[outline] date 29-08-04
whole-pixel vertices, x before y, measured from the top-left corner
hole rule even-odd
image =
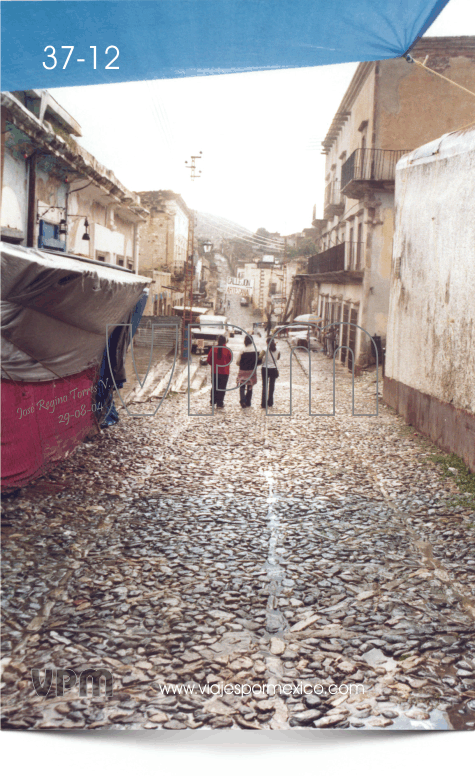
[[[76,410],[74,414],[66,413],[59,415],[59,423],[63,423],[68,424],[71,418],[75,417],[76,418],[86,415],[87,410],[85,405],[81,405],[81,408]],[[102,403],[92,404],[92,412],[102,409]]]

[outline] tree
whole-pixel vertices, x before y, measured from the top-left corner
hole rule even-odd
[[[286,254],[287,258],[291,259],[301,257],[309,257],[317,254],[319,251],[317,246],[311,239],[307,238],[298,246],[294,248],[287,250]]]
[[[269,232],[264,228],[260,228],[256,230],[255,235],[258,237],[270,238],[272,236],[270,232]]]

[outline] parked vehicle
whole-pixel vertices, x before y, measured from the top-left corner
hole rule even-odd
[[[216,344],[219,336],[223,334],[228,342],[229,336],[228,322],[226,316],[213,315],[201,315],[199,318],[199,326],[191,328],[192,346],[192,353],[200,353],[207,354],[211,347]]]
[[[312,333],[312,328],[305,327],[299,328],[292,328],[289,329],[290,343],[291,347],[303,347],[308,348],[311,350],[319,350],[321,347],[319,341]],[[310,330],[310,336],[308,335]]]

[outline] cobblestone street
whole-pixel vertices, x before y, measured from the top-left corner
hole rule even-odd
[[[260,373],[251,409],[240,409],[237,390],[226,395],[225,409],[210,416],[208,387],[191,393],[190,409],[204,417],[188,417],[185,392],[167,397],[155,418],[131,418],[121,409],[121,423],[85,445],[41,479],[4,502],[4,539],[3,726],[13,728],[203,728],[287,729],[291,727],[329,728],[473,728],[475,723],[475,511],[460,498],[459,490],[429,458],[433,450],[380,402],[378,417],[351,415],[351,374],[337,367],[336,416],[308,417],[308,358],[302,352],[292,366],[292,417],[274,417],[260,408]],[[32,667],[83,670],[101,667],[113,672],[112,697],[80,697],[77,686],[59,696],[54,684],[46,695],[37,695],[30,680]],[[332,362],[320,353],[312,353],[312,413],[332,413]],[[282,340],[274,413],[289,413],[290,347]],[[376,413],[375,373],[356,379],[355,413]],[[164,684],[194,684],[194,692],[165,692]],[[278,685],[274,695],[269,688],[247,691],[248,686]],[[153,405],[141,404],[130,412],[148,412]],[[237,352],[243,340],[237,337],[228,344]],[[234,692],[218,693],[216,689],[232,683]],[[227,388],[235,386],[235,364]]]

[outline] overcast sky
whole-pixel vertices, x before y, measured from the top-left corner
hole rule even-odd
[[[190,207],[230,219],[252,230],[262,227],[285,234],[293,233],[311,225],[313,204],[317,204],[317,217],[322,215],[325,158],[321,153],[320,145],[356,68],[356,63],[322,67],[213,76],[146,82],[55,89],[51,92],[82,126],[83,135],[79,142],[116,175],[123,184],[134,191],[170,189],[180,193]],[[451,0],[426,35],[475,35],[475,0]],[[184,162],[201,151],[204,156],[198,161],[203,176],[192,183]]]

